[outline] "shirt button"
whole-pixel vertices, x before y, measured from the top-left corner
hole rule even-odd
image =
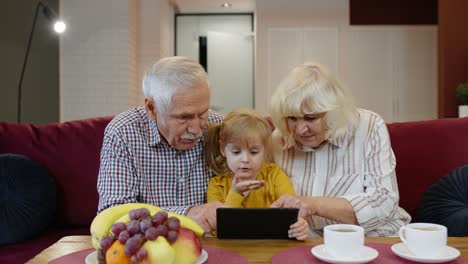
[[[181,182],[181,183],[185,181],[185,179],[186,178],[183,177],[179,178],[179,182]]]

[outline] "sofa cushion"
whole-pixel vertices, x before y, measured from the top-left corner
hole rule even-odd
[[[0,122],[0,153],[15,153],[27,156],[43,165],[54,179],[57,187],[57,225],[62,226],[89,226],[97,211],[98,200],[97,187],[97,178],[100,160],[100,150],[102,145],[104,129],[112,118],[111,116],[42,125],[18,124]]]
[[[22,155],[10,154],[0,154],[0,245],[13,244],[26,240],[44,231],[49,224],[53,221],[56,205],[56,191],[53,179],[49,176],[47,171],[38,163]]]
[[[458,168],[432,185],[428,189],[424,194],[418,211],[417,221],[441,224],[447,227],[449,236],[468,236],[468,165],[463,167]]]
[[[400,196],[399,204],[412,215],[413,219],[416,219],[416,210],[421,200],[423,194],[429,186],[436,182],[441,176],[446,175],[453,170],[458,167],[468,164],[468,118],[453,118],[451,119],[441,119],[425,121],[394,123],[388,124],[389,131],[391,142],[396,158],[396,171]]]

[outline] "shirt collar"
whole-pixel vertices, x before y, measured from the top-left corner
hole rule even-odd
[[[148,145],[151,146],[155,146],[160,143],[162,138],[157,127],[157,122],[147,116],[148,120],[149,127],[148,132]]]

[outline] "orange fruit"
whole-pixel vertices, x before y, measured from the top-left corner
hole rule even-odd
[[[109,264],[131,264],[131,262],[130,257],[125,254],[124,251],[124,247],[126,247],[122,244],[117,240],[116,240],[107,251],[106,254],[106,263]]]

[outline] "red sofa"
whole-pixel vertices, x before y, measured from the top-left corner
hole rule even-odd
[[[97,177],[99,166],[99,156],[105,127],[112,117],[102,117],[55,124],[40,125],[38,126],[0,122],[0,153],[15,153],[27,156],[43,165],[55,180],[57,188],[57,204],[56,221],[42,234],[28,241],[12,245],[0,247],[0,263],[24,263],[55,242],[63,236],[76,234],[89,235],[89,226],[97,210],[98,197],[96,189]],[[400,194],[400,205],[404,208],[414,217],[423,192],[438,179],[456,168],[468,163],[468,118],[462,119],[442,119],[426,121],[395,123],[388,124],[391,141],[397,160],[397,172]]]

